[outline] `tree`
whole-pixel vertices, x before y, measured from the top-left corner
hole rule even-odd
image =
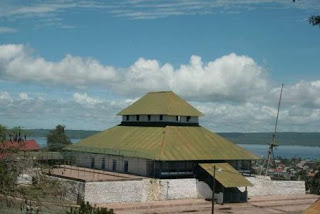
[[[70,208],[70,210],[65,213],[68,214],[114,214],[114,213],[113,209],[108,210],[108,208],[99,208],[91,206],[87,201],[87,203],[81,202],[80,207],[78,208]]]
[[[316,15],[309,17],[308,22],[309,20],[309,23],[315,26],[317,25],[320,26],[320,16],[314,16]]]
[[[320,194],[320,168],[319,166],[317,174],[315,174],[315,176],[311,179],[310,192],[310,193],[315,194]]]
[[[57,180],[51,179],[45,174],[48,172],[48,168],[42,165],[26,152],[22,151],[22,146],[23,140],[18,141],[14,138],[12,138],[12,130],[9,130],[4,126],[0,124],[0,202],[5,202],[9,207],[18,204],[22,207],[26,207],[32,205],[41,206],[41,200],[47,196],[55,198],[59,196],[62,197],[65,191]],[[32,184],[30,185],[21,185],[17,180],[25,176],[29,177]]]
[[[7,131],[6,127],[0,124],[0,143],[4,142],[6,139],[7,135]]]
[[[69,138],[65,133],[65,126],[61,125],[57,125],[55,130],[51,131],[50,132],[47,136],[47,140],[48,150],[51,151],[60,151],[65,147],[71,144],[71,142]]]
[[[317,26],[317,24],[320,28],[320,16],[318,15],[312,15],[314,16],[310,16],[308,20],[310,24],[314,25],[312,26]],[[295,3],[297,0],[291,0]]]

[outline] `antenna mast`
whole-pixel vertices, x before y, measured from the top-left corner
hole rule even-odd
[[[271,163],[271,157],[275,162],[274,153],[273,149],[277,147],[279,145],[276,142],[276,135],[278,123],[279,113],[281,103],[283,88],[284,84],[282,84],[281,89],[278,105],[278,107],[276,119],[274,133],[272,135],[272,141],[270,143],[268,151],[267,161],[265,174],[267,177],[268,173],[269,166]],[[263,166],[265,165],[264,163]],[[271,156],[272,154],[272,158]],[[262,170],[261,171],[262,173]],[[278,172],[277,173],[278,175]]]

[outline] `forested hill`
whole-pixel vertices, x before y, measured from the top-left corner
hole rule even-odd
[[[99,132],[100,131],[96,131],[80,130],[65,130],[65,132],[69,138],[76,139],[81,139],[86,138]],[[51,130],[47,129],[27,129],[29,130],[23,130],[29,133],[30,138],[31,137],[46,137],[47,135]]]
[[[277,134],[277,142],[281,145],[293,145],[314,146],[320,146],[320,133],[314,133],[292,132],[282,132]],[[240,144],[267,144],[271,141],[272,133],[217,133],[220,135],[230,140],[235,143]],[[76,139],[82,139],[90,136],[99,132],[99,131],[74,130],[73,130],[66,130],[66,134],[71,138]],[[46,129],[33,129],[29,130],[24,130],[30,133],[29,136],[32,137],[46,137],[50,130]]]

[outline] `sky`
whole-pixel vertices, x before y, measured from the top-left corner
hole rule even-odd
[[[320,132],[320,74],[319,70],[320,40],[320,28],[308,24],[308,16],[320,14],[320,0],[302,0],[294,3],[290,0],[167,0],[160,1],[142,0],[114,0],[109,1],[95,0],[35,0],[31,1],[13,0],[0,0],[0,123],[9,128],[17,126],[30,129],[37,128],[52,129],[58,124],[64,124],[67,129],[96,130],[103,130],[120,123],[121,118],[115,115],[120,111],[148,92],[155,91],[171,90],[189,102],[205,114],[200,120],[201,125],[217,132],[273,132],[281,84],[284,84],[278,127],[278,131],[307,132]]]

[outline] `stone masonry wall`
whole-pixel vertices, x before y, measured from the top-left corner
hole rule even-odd
[[[84,200],[85,198],[85,182],[77,181],[63,178],[53,177],[49,177],[52,179],[58,180],[61,187],[64,191],[64,197],[69,200],[73,201],[77,201],[77,199]]]
[[[196,186],[197,179],[161,179],[163,180],[155,179],[142,179],[144,180],[126,181],[119,181],[97,182],[87,182],[85,188],[85,201],[88,201],[93,204],[101,203],[124,202],[134,202],[149,201],[166,200],[175,199],[194,198],[198,198],[197,185]]]
[[[124,202],[137,202],[141,201],[141,199],[143,188],[143,184],[141,180],[135,181],[119,181],[97,182],[87,182],[85,188],[85,200],[92,204],[101,203]]]
[[[275,195],[281,195],[300,194],[305,194],[305,182],[303,181],[279,181],[271,180],[270,177],[266,176],[257,176],[255,177],[245,177],[255,186],[251,187],[248,187],[248,196],[254,196]]]
[[[83,199],[93,204],[119,202],[138,202],[153,201],[177,199],[196,198],[211,198],[212,191],[206,183],[193,179],[146,179],[126,181],[85,182],[87,183],[56,178],[64,182],[65,187],[68,191],[66,197],[72,200],[77,200],[78,195]],[[275,181],[270,179],[270,177],[260,176],[255,177],[246,177],[254,186],[252,187],[248,187],[248,196],[276,195],[305,194],[305,184],[301,181]]]

